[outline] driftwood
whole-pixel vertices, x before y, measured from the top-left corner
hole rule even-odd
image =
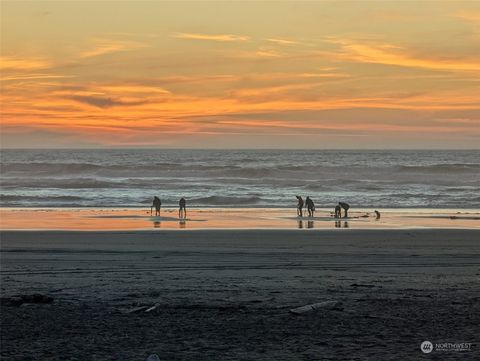
[[[323,301],[325,302],[321,302],[307,305],[292,309],[290,309],[290,312],[294,314],[298,315],[309,312],[319,309],[330,309],[328,310],[334,309],[342,303],[338,301]]]
[[[133,308],[121,311],[121,312],[125,314],[129,314],[141,312],[145,312],[148,313],[158,308],[160,304],[156,303],[155,305],[151,306],[144,305],[142,306],[133,307]]]
[[[158,307],[159,307],[159,304],[157,303],[151,307],[150,307],[144,311],[147,313],[150,312],[154,310]]]
[[[147,306],[137,306],[139,307],[135,307],[125,311],[122,313],[128,314],[140,312],[145,310],[149,307]]]

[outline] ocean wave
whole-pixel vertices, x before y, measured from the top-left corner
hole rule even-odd
[[[216,206],[225,205],[251,205],[260,203],[263,199],[257,196],[238,197],[228,196],[211,196],[207,197],[195,198],[190,201],[192,204],[209,205],[218,205]]]
[[[446,164],[440,164],[418,165],[406,165],[398,166],[398,170],[402,172],[427,172],[431,173],[438,172],[463,172],[480,171],[480,164],[470,163],[450,163]]]
[[[50,202],[55,201],[59,202],[66,201],[74,201],[85,200],[85,197],[71,196],[48,196],[16,195],[8,195],[0,194],[0,203],[7,202],[19,202],[23,203],[34,202]]]

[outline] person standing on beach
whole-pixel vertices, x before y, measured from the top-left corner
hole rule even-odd
[[[158,216],[156,215],[160,216],[161,206],[161,200],[156,196],[154,196],[153,202],[151,208],[151,216],[152,214],[153,208],[154,206],[156,210],[156,214],[154,215]]]
[[[344,218],[348,217],[348,211],[350,207],[351,206],[347,203],[343,202],[339,202],[339,206],[344,209]]]
[[[296,196],[296,197],[298,201],[297,210],[297,214],[299,217],[303,217],[303,210],[304,202],[301,196]]]
[[[179,218],[186,218],[187,215],[186,210],[186,200],[182,197],[179,202]]]
[[[312,217],[314,216],[315,206],[313,201],[308,195],[305,202],[308,212],[308,217]]]

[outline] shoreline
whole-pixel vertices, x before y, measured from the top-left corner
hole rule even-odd
[[[112,231],[177,229],[178,230],[205,229],[278,229],[282,230],[295,229],[321,230],[326,229],[411,229],[420,228],[447,229],[480,229],[480,209],[401,209],[379,209],[382,218],[376,219],[373,209],[351,209],[348,218],[334,218],[332,210],[319,208],[314,217],[299,217],[295,215],[295,208],[187,208],[187,219],[179,219],[177,208],[162,208],[161,216],[150,215],[150,210],[145,208],[4,208],[0,208],[0,230],[75,230],[80,231],[99,230]]]

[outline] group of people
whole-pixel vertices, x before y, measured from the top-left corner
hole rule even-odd
[[[308,217],[314,217],[315,205],[312,199],[308,195],[305,200],[305,202],[301,196],[296,196],[298,201],[297,208],[297,215],[302,218],[304,213],[303,208],[305,207],[308,213]],[[343,202],[339,202],[335,207],[335,218],[342,218],[342,209],[344,212],[344,218],[348,218],[348,211],[351,206],[347,203]],[[179,211],[178,216],[180,219],[184,219],[187,217],[186,204],[186,200],[182,197],[179,201]],[[151,216],[153,212],[154,207],[156,211],[155,216],[160,216],[162,201],[155,195],[151,208]],[[377,211],[375,211],[377,219],[381,218],[380,217],[380,213]]]
[[[304,205],[308,213],[308,217],[314,217],[315,206],[313,201],[308,195],[304,201],[301,196],[296,196],[298,201],[297,208],[297,214],[299,217],[303,217],[303,211]],[[347,203],[343,202],[339,202],[335,209],[335,218],[342,218],[342,208],[344,211],[344,218],[348,217],[348,211],[351,206]]]
[[[186,202],[185,198],[182,197],[179,201],[179,213],[178,217],[181,219],[185,219],[187,216],[186,206]],[[154,207],[156,211],[155,216],[160,216],[162,202],[161,204],[161,199],[156,196],[154,196],[153,202],[151,208],[151,216],[153,212]]]

